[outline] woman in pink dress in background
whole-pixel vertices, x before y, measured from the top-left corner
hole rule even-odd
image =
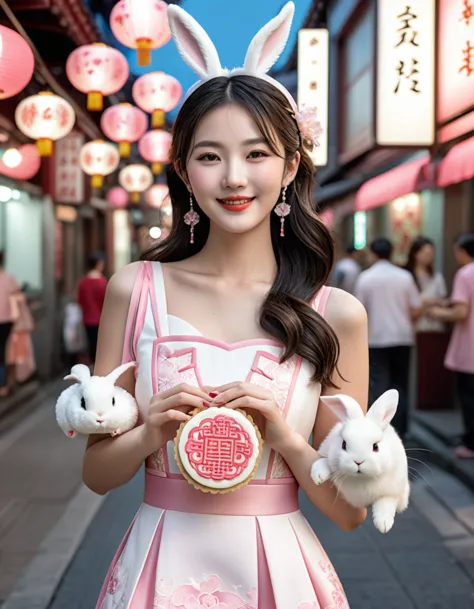
[[[141,414],[137,427],[120,437],[91,436],[85,455],[83,477],[88,487],[101,495],[129,481],[146,462],[145,498],[114,558],[97,603],[98,609],[345,609],[349,606],[340,582],[319,541],[298,509],[297,491],[301,486],[315,506],[344,530],[351,531],[365,521],[366,511],[348,505],[329,482],[317,488],[310,479],[310,466],[318,457],[317,448],[337,419],[319,400],[320,394],[347,393],[367,408],[368,358],[366,313],[361,304],[349,293],[324,287],[333,263],[333,241],[312,207],[313,167],[306,147],[318,132],[308,113],[305,126],[288,91],[266,75],[286,43],[295,6],[290,3],[254,37],[243,69],[231,72],[221,69],[216,50],[202,28],[180,7],[169,6],[170,25],[180,53],[202,78],[186,98],[175,123],[168,181],[173,210],[173,232],[140,262],[129,265],[114,276],[109,283],[100,329],[95,374],[106,374],[123,361],[138,361],[136,373],[122,376],[122,385],[136,395]],[[173,437],[192,409],[212,404],[243,408],[252,414],[264,437],[263,455],[254,479],[237,491],[213,496],[194,489],[182,476],[174,457]]]

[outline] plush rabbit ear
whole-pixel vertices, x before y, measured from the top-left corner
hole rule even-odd
[[[198,22],[182,8],[176,5],[170,5],[168,8],[168,16],[170,28],[178,50],[184,61],[199,75],[202,80],[208,79],[222,74],[222,69],[217,51],[209,36]]]
[[[136,362],[128,362],[118,367],[110,373],[108,374],[106,378],[112,381],[114,384],[123,373],[130,368],[136,365]]]
[[[384,430],[389,424],[395,415],[397,408],[399,399],[399,395],[398,391],[394,389],[390,389],[380,396],[369,409],[367,414],[367,418],[372,420]]]
[[[267,73],[270,69],[277,61],[285,46],[289,35],[295,7],[294,2],[287,2],[278,15],[267,23],[255,36],[252,41],[247,52],[244,64],[244,69],[254,74],[258,73],[263,74]]]
[[[90,373],[89,367],[83,364],[76,364],[71,369],[71,374],[64,377],[64,380],[73,380],[82,383],[90,379],[91,374]]]
[[[320,400],[331,409],[342,422],[363,418],[364,414],[358,402],[350,396],[342,394],[330,396],[321,396]]]

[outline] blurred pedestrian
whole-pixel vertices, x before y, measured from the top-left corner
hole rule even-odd
[[[13,367],[13,382],[22,383],[26,381],[33,375],[36,370],[36,363],[31,335],[35,327],[34,320],[29,307],[25,291],[27,287],[23,286],[23,289],[15,294],[11,298],[11,304],[13,308],[13,316],[15,320],[8,340],[6,356],[6,360],[8,365]]]
[[[422,313],[416,323],[416,360],[417,364],[416,405],[419,409],[429,410],[445,408],[446,404],[451,402],[453,397],[453,374],[444,367],[444,359],[449,337],[444,323],[425,314],[430,307],[444,305],[446,301],[447,291],[445,280],[442,274],[434,270],[435,248],[433,241],[427,237],[419,236],[412,243],[409,251],[407,264],[405,268],[411,273],[420,292],[422,304]]]
[[[399,405],[392,423],[403,440],[408,429],[408,395],[410,360],[414,339],[414,322],[419,318],[421,307],[421,298],[413,277],[409,272],[394,265],[390,261],[393,249],[392,243],[387,238],[377,238],[371,244],[370,249],[375,261],[371,267],[360,274],[356,284],[356,295],[367,310],[368,318],[370,373],[370,404],[392,387],[399,391]]]
[[[353,246],[349,246],[345,252],[345,256],[336,263],[333,270],[331,280],[331,285],[334,287],[340,288],[354,295],[356,282],[362,270],[361,264],[362,250],[358,250]]]
[[[20,287],[15,278],[4,270],[4,253],[0,250],[0,397],[5,397],[9,394],[7,369],[6,362],[6,352],[7,344],[15,319],[15,309],[12,298],[21,291]]]
[[[103,252],[95,252],[88,258],[88,273],[79,281],[77,301],[82,310],[83,321],[87,336],[89,355],[92,365],[95,362],[99,325],[106,292],[107,280],[103,274],[105,266],[105,258]]]
[[[456,373],[457,389],[458,396],[462,411],[464,426],[464,432],[462,444],[456,447],[454,453],[457,458],[465,458],[474,459],[474,233],[461,235],[457,240],[454,247],[455,256],[460,267],[454,278],[452,293],[447,307],[433,307],[427,312],[432,318],[441,321],[455,323],[445,360],[446,367]]]

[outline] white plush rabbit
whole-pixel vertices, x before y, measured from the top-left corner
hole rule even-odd
[[[110,433],[113,437],[119,435],[133,428],[138,420],[138,408],[135,400],[132,395],[122,388],[114,385],[117,380],[129,367],[135,366],[135,361],[120,366],[104,377],[98,376],[91,376],[89,368],[82,364],[73,366],[70,374],[66,376],[64,380],[74,380],[78,382],[63,391],[56,402],[56,418],[59,426],[66,435],[71,438],[78,434]]]
[[[367,507],[372,505],[373,522],[376,528],[383,533],[388,532],[393,526],[395,514],[407,509],[410,491],[407,456],[402,441],[390,423],[396,411],[398,403],[398,392],[392,389],[386,392],[374,403],[365,416],[357,401],[346,395],[322,396],[321,401],[325,404],[342,420],[334,426],[321,444],[318,452],[321,457],[312,464],[311,477],[318,486],[330,478],[347,502],[356,507]]]

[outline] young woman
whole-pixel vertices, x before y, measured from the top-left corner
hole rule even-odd
[[[409,252],[406,269],[411,272],[420,293],[422,305],[422,313],[416,323],[417,396],[416,400],[417,408],[424,410],[442,409],[453,400],[453,374],[444,367],[444,355],[448,344],[449,336],[446,330],[446,326],[443,322],[428,316],[429,311],[433,307],[444,305],[447,294],[446,284],[442,274],[434,270],[435,250],[434,242],[427,237],[419,236],[412,242]]]
[[[218,607],[224,609],[309,609],[332,606],[349,607],[333,566],[297,506],[298,485],[318,508],[344,530],[352,530],[364,521],[367,511],[349,506],[330,483],[317,488],[310,479],[311,464],[318,458],[317,447],[337,420],[319,401],[320,392],[350,394],[366,409],[368,385],[368,357],[366,315],[362,305],[348,293],[323,287],[333,263],[333,246],[329,233],[312,209],[313,169],[290,101],[291,96],[257,69],[228,74],[212,65],[218,55],[201,27],[178,6],[169,9],[171,27],[182,55],[199,70],[201,81],[185,101],[175,122],[169,179],[174,221],[171,236],[157,247],[144,262],[132,264],[115,275],[109,283],[99,336],[95,374],[105,374],[127,359],[138,360],[138,371],[123,380],[123,386],[135,393],[142,416],[136,428],[118,438],[91,437],[84,459],[84,482],[101,495],[129,481],[146,462],[146,488],[144,502],[115,556],[96,607],[141,609]],[[244,408],[253,415],[264,436],[264,453],[254,480],[236,492],[211,496],[195,489],[184,480],[174,458],[173,437],[191,410],[212,405]],[[259,59],[268,71],[286,41],[293,11],[292,2],[259,33]],[[292,208],[283,225],[274,210],[283,198]],[[190,209],[199,214],[199,224],[193,225]]]

